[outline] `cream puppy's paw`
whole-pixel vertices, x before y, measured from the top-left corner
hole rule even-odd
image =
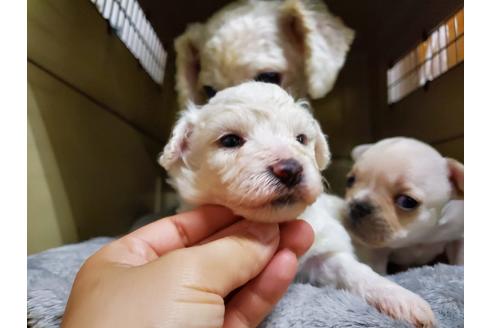
[[[366,297],[367,302],[378,309],[379,311],[388,315],[394,318],[412,323],[416,327],[427,328],[436,327],[436,320],[433,312],[430,306],[426,301],[416,294],[400,286],[391,284],[380,286],[373,288]]]

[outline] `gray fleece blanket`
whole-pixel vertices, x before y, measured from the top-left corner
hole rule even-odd
[[[360,298],[349,293],[328,287],[319,288],[304,284],[294,283],[270,315],[262,324],[261,328],[308,327],[330,327],[337,328],[354,327],[358,328],[381,327],[411,327],[407,324],[385,316],[367,304]],[[27,286],[27,313],[28,327],[58,327],[61,319],[74,277],[85,259],[112,238],[97,238],[82,243],[64,246],[29,256],[27,260],[28,277]],[[420,295],[429,302],[439,322],[439,327],[464,327],[463,267],[440,264],[432,267],[423,267],[394,275],[389,278]]]

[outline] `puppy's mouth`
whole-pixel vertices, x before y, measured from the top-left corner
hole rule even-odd
[[[314,202],[318,195],[315,191],[309,190],[305,185],[299,185],[294,188],[271,188],[270,192],[262,195],[262,197],[258,197],[252,201],[243,198],[241,203],[232,206],[231,202],[224,202],[224,205],[233,208],[236,213],[250,220],[264,222],[283,222],[295,219],[304,211],[306,207]]]

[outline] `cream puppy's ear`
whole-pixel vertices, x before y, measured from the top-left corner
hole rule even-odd
[[[186,110],[182,112],[180,117],[173,129],[171,136],[163,151],[159,156],[158,160],[159,164],[167,170],[169,170],[178,164],[186,164],[186,153],[189,147],[189,139],[193,131],[193,128],[195,124],[195,118],[197,110],[195,106],[190,104]]]
[[[449,178],[453,184],[459,196],[463,196],[464,194],[464,165],[461,163],[455,160],[450,158],[446,158],[449,174]]]
[[[316,120],[315,122],[317,130],[317,134],[315,142],[315,152],[316,160],[319,170],[321,171],[327,168],[330,163],[331,159],[331,155],[326,138],[326,137],[322,132],[318,122]]]
[[[345,61],[346,54],[354,38],[355,32],[344,25],[341,19],[332,15],[328,10],[323,2],[319,0],[287,0],[282,8],[281,17],[282,27],[293,36],[292,41],[298,43],[297,46],[303,54],[305,63],[305,72],[307,80],[307,90],[309,95],[314,99],[320,98],[326,95],[332,88],[339,72]]]
[[[367,151],[372,145],[373,144],[364,144],[354,147],[351,153],[351,156],[354,161],[357,161],[363,153]]]
[[[178,100],[181,107],[183,109],[189,100],[198,104],[200,95],[199,90],[197,90],[198,78],[200,71],[200,46],[201,32],[204,27],[202,24],[195,23],[188,26],[184,34],[183,34],[177,38],[174,43],[176,52],[176,90],[178,94]]]

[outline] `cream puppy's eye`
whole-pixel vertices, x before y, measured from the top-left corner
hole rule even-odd
[[[398,207],[405,211],[409,211],[413,210],[419,206],[419,202],[413,198],[409,196],[405,195],[397,195],[395,199],[395,202]]]
[[[275,84],[280,85],[281,81],[281,77],[280,73],[274,72],[265,72],[259,74],[255,77],[255,81],[256,81]]]
[[[235,134],[228,134],[223,136],[219,139],[219,143],[222,147],[227,148],[236,148],[240,147],[244,144],[245,140],[241,137]]]
[[[346,186],[347,188],[351,188],[354,184],[356,180],[356,179],[354,175],[347,177]]]
[[[296,136],[296,140],[300,143],[304,145],[306,145],[307,141],[307,138],[305,134],[300,134]]]
[[[217,92],[213,87],[207,85],[203,87],[203,89],[205,93],[209,99],[213,97],[214,97]]]

